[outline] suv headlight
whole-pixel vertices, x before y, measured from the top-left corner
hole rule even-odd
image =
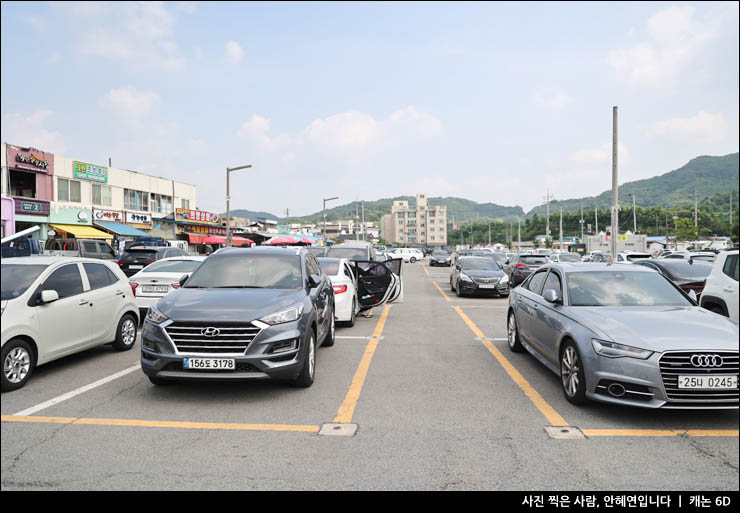
[[[264,317],[259,320],[268,324],[273,325],[296,321],[303,312],[304,308],[303,304]]]
[[[592,345],[596,353],[602,356],[610,358],[628,357],[640,359],[647,359],[654,353],[651,351],[645,350],[612,342],[596,339],[592,339]]]
[[[500,281],[499,283],[501,284],[505,284],[508,283],[509,280],[508,275],[504,274],[504,275]]]
[[[160,324],[170,319],[165,315],[160,312],[153,306],[149,308],[147,315],[145,319],[155,324]]]

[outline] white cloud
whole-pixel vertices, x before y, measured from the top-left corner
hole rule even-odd
[[[177,8],[187,13],[188,14],[193,14],[195,11],[197,2],[193,1],[179,1],[181,2],[177,2]]]
[[[704,111],[700,111],[697,115],[685,118],[674,118],[658,122],[646,131],[646,135],[651,136],[659,136],[692,139],[720,140],[724,139],[728,126],[728,122],[722,113],[712,114]]]
[[[227,58],[233,62],[239,62],[243,56],[244,51],[238,43],[234,41],[228,41],[225,46],[225,54]]]
[[[55,113],[51,110],[43,109],[26,116],[18,114],[7,114],[2,116],[0,139],[4,142],[26,146],[32,146],[42,150],[58,154],[64,153],[65,149],[60,131],[49,130],[50,120]]]
[[[647,29],[649,40],[631,46],[618,48],[609,53],[609,61],[612,68],[619,77],[630,86],[656,87],[676,79],[698,60],[708,43],[717,38],[721,27],[722,19],[713,13],[700,20],[695,17],[695,8],[691,6],[672,6],[659,12],[648,20]]]
[[[558,109],[570,103],[570,97],[566,94],[560,91],[551,89],[547,89],[538,92],[535,96],[535,101],[540,105],[548,109]]]
[[[161,100],[159,96],[155,93],[150,91],[138,91],[132,86],[109,90],[98,102],[99,105],[111,111],[119,117],[133,121],[137,121],[141,119],[151,112],[154,107],[160,104]]]
[[[250,120],[242,124],[237,133],[237,137],[246,142],[252,143],[259,149],[271,152],[287,147],[291,142],[291,138],[287,135],[283,135],[273,138],[266,135],[269,130],[269,126],[270,120],[255,114]]]
[[[608,142],[597,148],[587,148],[578,150],[570,154],[570,160],[575,164],[587,166],[600,166],[611,163],[612,159],[612,143]],[[630,153],[627,147],[622,143],[618,141],[618,164],[629,164],[631,161]]]

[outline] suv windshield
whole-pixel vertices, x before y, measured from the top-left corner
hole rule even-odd
[[[568,279],[568,290],[572,306],[691,306],[691,304],[668,280],[657,273],[608,271],[599,272],[579,272],[567,273]]]
[[[36,279],[48,266],[46,265],[29,265],[7,264],[3,263],[0,267],[1,293],[1,301],[14,299],[23,294]]]
[[[299,289],[302,285],[302,277],[300,256],[293,255],[265,254],[226,253],[221,255],[213,255],[206,259],[191,276],[183,288],[257,288],[280,289]]]

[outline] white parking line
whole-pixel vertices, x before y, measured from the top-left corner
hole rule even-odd
[[[373,337],[367,336],[335,336],[335,338],[340,339],[364,339],[366,340],[371,338]]]
[[[47,401],[27,409],[14,414],[16,416],[28,416],[88,391],[107,383],[126,375],[142,368],[139,362],[137,364],[131,367],[107,377],[69,392]]]

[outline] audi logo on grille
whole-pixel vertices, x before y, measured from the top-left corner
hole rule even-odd
[[[209,337],[214,337],[219,335],[221,331],[217,328],[213,327],[208,327],[201,330],[201,334],[204,336]]]
[[[723,364],[723,360],[721,356],[717,355],[693,355],[690,360],[694,367],[721,367]]]

